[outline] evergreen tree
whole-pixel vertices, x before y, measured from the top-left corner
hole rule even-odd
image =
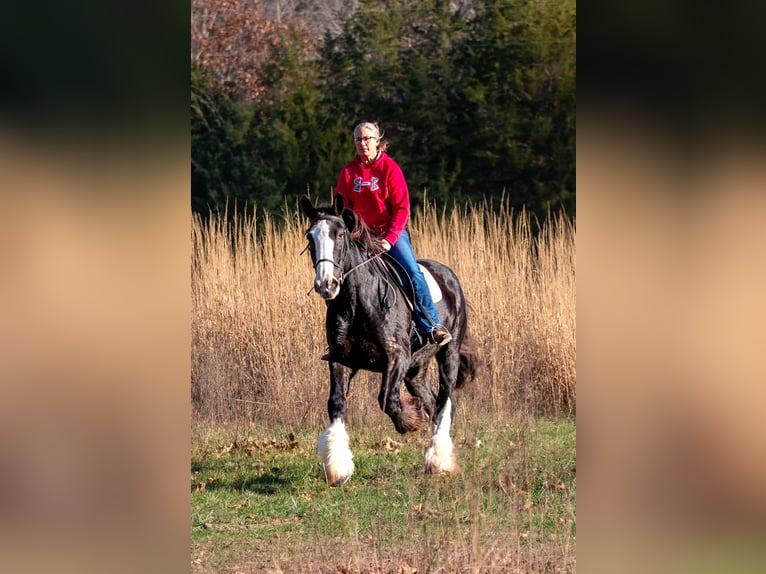
[[[327,112],[320,102],[322,86],[319,76],[319,62],[307,53],[303,44],[284,42],[272,52],[263,73],[269,96],[268,101],[258,109],[249,140],[253,150],[257,171],[259,204],[268,209],[280,208],[286,203],[294,205],[300,196],[308,191],[327,198],[340,166],[347,158],[342,154],[343,126],[337,118]]]
[[[196,67],[192,69],[191,84],[191,197],[193,210],[204,215],[210,210],[223,210],[227,204],[245,203],[252,193],[253,168],[246,138],[253,109],[246,105],[238,105],[224,92],[216,88],[213,80],[204,68]]]
[[[315,52],[311,37],[299,26],[276,34],[261,58],[258,80],[262,96],[248,102],[236,102],[198,73],[193,74],[192,113],[192,181],[194,210],[205,210],[208,205],[221,206],[228,199],[257,204],[262,210],[279,211],[309,189],[316,198],[328,199],[341,166],[354,155],[351,130],[358,120],[378,121],[391,145],[388,152],[402,165],[415,206],[427,191],[428,198],[447,206],[503,193],[509,205],[545,216],[548,209],[563,209],[575,215],[575,0],[547,3],[494,0],[472,0],[455,9],[449,0],[383,0],[360,4],[356,12],[339,20],[339,35],[327,34]]]
[[[464,184],[478,189],[481,193],[491,195],[506,192],[513,206],[523,206],[544,216],[548,208],[562,208],[574,215],[575,125],[574,0],[563,0],[557,3],[520,3],[486,2],[475,3],[476,14],[470,23],[470,33],[458,60],[463,71],[458,108],[463,112],[453,127],[456,136],[463,133],[461,163],[464,167]]]
[[[464,28],[463,13],[453,11],[448,0],[384,0],[374,4],[362,4],[354,15],[344,21],[341,34],[333,38],[326,38],[322,53],[327,81],[332,90],[325,99],[325,107],[335,107],[350,129],[356,121],[367,120],[379,122],[391,144],[389,152],[401,164],[408,181],[415,204],[427,188],[431,199],[454,199],[460,194],[455,184],[460,168],[453,150],[456,144],[446,129],[453,121],[454,86],[452,52]]]

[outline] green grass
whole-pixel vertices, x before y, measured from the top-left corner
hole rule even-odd
[[[420,572],[494,572],[535,569],[544,572],[575,572],[576,486],[575,426],[572,420],[540,420],[523,422],[459,421],[454,439],[459,451],[460,472],[449,476],[423,475],[420,470],[429,435],[426,431],[400,437],[389,424],[349,425],[356,470],[348,484],[338,488],[327,488],[313,447],[322,429],[300,430],[272,427],[241,429],[197,427],[193,434],[191,466],[191,495],[192,565],[196,572],[249,572],[265,567],[280,568],[287,572],[405,572],[414,567]]]

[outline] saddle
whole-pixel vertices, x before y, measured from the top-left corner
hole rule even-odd
[[[380,259],[384,270],[387,275],[398,288],[400,293],[404,298],[411,312],[415,313],[416,298],[412,281],[410,277],[400,263],[388,253],[383,253]],[[420,269],[425,278],[433,300],[435,304],[442,299],[442,293],[440,287],[426,267],[419,264]],[[424,345],[428,342],[418,331],[413,317],[410,326],[410,336],[413,349],[416,349]]]
[[[414,288],[411,279],[405,270],[397,260],[387,253],[382,253],[380,258],[382,266],[387,276],[399,289],[400,294],[404,296],[406,302],[410,310],[414,312],[415,298]]]

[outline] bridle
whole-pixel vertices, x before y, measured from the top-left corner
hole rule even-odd
[[[343,219],[337,216],[331,215],[322,215],[311,221],[311,230],[320,221],[324,220],[329,221],[335,221],[340,223],[342,227],[342,231],[337,236],[343,239],[343,244],[342,251],[337,262],[331,259],[325,258],[320,258],[314,262],[314,266],[315,272],[318,265],[323,262],[328,262],[339,271],[337,278],[341,286],[347,276],[359,268],[373,260],[380,258],[383,252],[376,253],[344,272],[344,262],[348,253],[348,245],[349,231]],[[301,253],[305,252],[311,245],[311,241],[309,238],[309,243]]]
[[[310,230],[314,228],[319,221],[335,221],[341,223],[342,229],[337,236],[343,240],[343,249],[338,259],[338,263],[334,259],[322,258],[317,259],[314,263],[315,272],[318,265],[324,262],[328,262],[335,268],[337,268],[339,273],[338,279],[342,284],[344,277],[343,265],[348,251],[348,245],[346,239],[348,231],[343,220],[339,217],[328,215],[323,215],[312,220]],[[309,242],[302,253],[309,249],[313,240],[309,239]]]

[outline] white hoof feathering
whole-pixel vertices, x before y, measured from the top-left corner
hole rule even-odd
[[[317,453],[319,454],[327,483],[331,486],[339,486],[345,483],[354,472],[353,456],[349,446],[349,438],[344,423],[339,419],[335,419],[328,427],[319,438],[317,444]]]
[[[433,473],[449,473],[455,471],[455,462],[453,454],[453,443],[450,437],[451,417],[451,400],[447,399],[444,407],[438,417],[436,428],[426,452],[423,471]]]
[[[435,473],[451,473],[455,468],[455,463],[453,455],[453,444],[451,438],[448,436],[433,436],[431,440],[425,456],[424,472]]]

